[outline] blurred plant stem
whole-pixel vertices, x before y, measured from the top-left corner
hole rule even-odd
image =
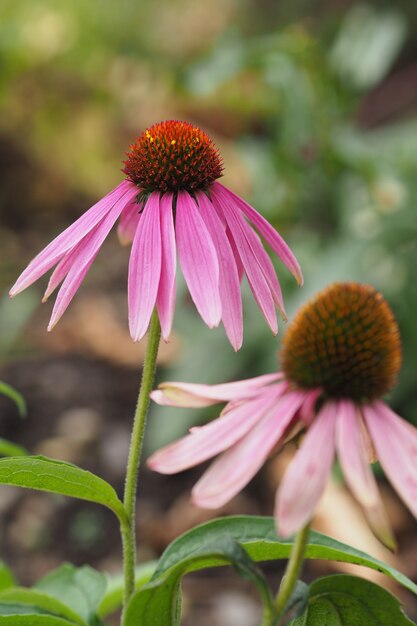
[[[141,454],[151,392],[153,387],[156,369],[156,364],[161,332],[160,323],[156,309],[152,316],[148,335],[148,339],[137,403],[135,412],[128,459],[125,483],[124,505],[127,513],[127,524],[122,529],[124,572],[124,601],[123,606],[125,611],[128,602],[134,590],[135,582],[136,548],[136,497],[138,477]]]
[[[296,586],[302,567],[304,560],[305,552],[309,536],[310,524],[308,524],[297,533],[295,540],[280,587],[275,599],[275,612],[278,620],[282,618],[285,610]],[[277,624],[282,623],[278,621]]]

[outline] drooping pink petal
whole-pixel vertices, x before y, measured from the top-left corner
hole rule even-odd
[[[242,305],[238,272],[231,247],[223,226],[212,204],[204,192],[198,192],[196,195],[201,215],[213,241],[216,250],[219,263],[219,286],[222,310],[222,320],[228,337],[235,351],[239,350],[242,344],[243,338],[243,328]]]
[[[58,283],[66,271],[66,277],[58,293],[49,324],[48,328],[49,332],[57,323],[67,308],[99,251],[105,239],[118,218],[125,204],[125,199],[124,197],[115,203],[111,210],[104,217],[64,258],[59,265],[52,276],[45,295],[49,294]]]
[[[380,401],[376,401],[363,407],[363,414],[373,442],[375,446],[379,460],[388,478],[415,517],[417,517],[417,430],[392,411],[387,405]]]
[[[394,548],[395,544],[387,519],[383,504],[380,497],[375,479],[366,457],[366,451],[361,430],[361,418],[356,407],[353,402],[346,400],[340,400],[337,406],[336,439],[336,446],[339,460],[347,483],[353,493],[363,507],[371,527],[379,539],[390,548]]]
[[[243,212],[259,231],[271,247],[293,275],[300,286],[303,284],[303,278],[300,266],[296,258],[289,247],[284,240],[265,218],[241,198],[225,187],[216,181],[213,185],[228,201],[238,205]]]
[[[318,399],[323,392],[322,388],[318,388],[306,391],[304,401],[299,413],[300,420],[302,420],[305,424],[309,426],[313,421],[315,417],[315,406]]]
[[[211,329],[220,323],[222,313],[219,286],[219,265],[216,251],[212,239],[195,202],[187,192],[179,191],[177,196],[176,215],[176,234],[179,257],[183,273],[192,298],[200,315]]]
[[[171,332],[174,314],[175,302],[176,280],[176,251],[175,234],[173,216],[173,193],[166,193],[161,197],[160,202],[161,241],[162,251],[162,258],[160,282],[156,301],[163,339],[167,341]]]
[[[223,213],[227,221],[229,230],[234,240],[245,270],[253,295],[273,333],[276,334],[278,330],[274,301],[269,284],[259,263],[250,242],[247,237],[246,227],[247,225],[243,217],[237,212],[231,209],[229,205],[225,202],[221,194],[211,192],[214,205],[218,211]]]
[[[124,208],[119,221],[117,232],[119,240],[122,245],[129,245],[133,240],[141,214],[142,205],[136,202],[136,196]],[[138,194],[138,189],[135,190]]]
[[[182,471],[209,459],[233,445],[249,432],[276,400],[279,390],[267,390],[254,399],[250,400],[230,411],[224,416],[220,417],[201,427],[194,427],[190,434],[158,451],[151,456],[147,463],[152,470],[167,474],[175,473]]]
[[[287,392],[279,400],[275,398],[269,410],[248,434],[222,455],[213,463],[194,487],[192,493],[192,498],[195,505],[204,508],[217,508],[227,502],[246,486],[264,463],[271,452],[281,439],[302,402],[303,392]]]
[[[217,385],[211,385],[177,382],[164,382],[159,385],[159,390],[152,392],[152,399],[159,404],[164,405],[182,407],[203,407],[225,401],[246,399],[256,396],[262,388],[283,378],[281,371],[273,374],[268,374],[248,379]]]
[[[335,432],[336,410],[334,403],[330,402],[323,406],[306,435],[300,449],[296,454],[285,474],[277,493],[275,512],[279,534],[284,537],[290,536],[306,524],[311,518],[317,503],[324,489],[333,461],[335,450]]]
[[[64,279],[70,270],[75,259],[79,253],[82,247],[84,239],[82,240],[63,257],[58,264],[54,270],[50,278],[42,300],[42,302],[46,302],[50,296]],[[88,237],[89,235],[85,236]]]
[[[113,207],[115,203],[121,201],[127,203],[137,194],[137,189],[134,184],[129,181],[124,181],[82,215],[81,217],[59,235],[43,250],[33,259],[22,273],[10,291],[10,296],[14,296],[37,280],[62,258],[67,252],[75,246],[98,224]]]
[[[235,262],[237,268],[239,279],[240,284],[245,273],[244,267],[234,240],[229,228],[226,229],[226,234],[228,238],[230,246],[232,250],[234,256]]]
[[[129,327],[131,336],[134,341],[139,341],[146,333],[155,304],[159,285],[161,269],[161,234],[160,227],[159,192],[152,192],[149,197],[143,210],[133,242],[129,263],[128,286]]]

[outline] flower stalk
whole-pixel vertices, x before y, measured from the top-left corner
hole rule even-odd
[[[158,314],[155,309],[152,316],[148,336],[148,341],[135,413],[130,445],[125,482],[124,503],[127,516],[127,522],[122,528],[124,572],[124,607],[125,609],[135,587],[136,542],[135,530],[136,524],[136,499],[137,485],[143,440],[150,399],[150,394],[152,390],[155,376],[157,356],[160,342],[161,330]]]
[[[275,612],[278,620],[282,617],[297,583],[303,564],[309,535],[310,525],[309,523],[297,533],[295,540],[280,587],[275,599]]]

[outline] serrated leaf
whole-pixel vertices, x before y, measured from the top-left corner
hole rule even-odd
[[[0,484],[4,484],[44,491],[77,498],[100,504],[109,508],[116,514],[121,521],[125,520],[126,514],[123,506],[112,486],[102,479],[90,472],[82,469],[72,464],[61,461],[40,456],[31,456],[29,457],[11,457],[0,459]]]
[[[223,519],[217,519],[201,525],[182,535],[169,545],[161,557],[152,580],[160,578],[170,568],[185,559],[197,551],[202,542],[214,541],[225,535],[229,535],[239,542],[254,561],[264,561],[288,558],[293,545],[293,540],[279,538],[276,533],[275,520],[271,517],[247,516],[234,516]],[[332,560],[352,563],[373,569],[381,572],[392,578],[417,595],[417,585],[399,571],[362,551],[317,532],[311,530],[306,550],[306,557],[311,559]],[[197,569],[222,565],[222,563],[212,558],[207,558],[205,562],[200,560]]]
[[[92,626],[97,623],[96,615],[106,589],[106,579],[105,575],[88,566],[77,568],[70,564],[65,564],[51,572],[36,584],[37,589],[57,599],[64,604],[77,612],[84,622]]]
[[[0,457],[3,456],[9,457],[12,456],[27,456],[28,454],[26,449],[19,445],[2,438],[0,438]]]
[[[23,397],[18,391],[8,384],[3,381],[0,381],[0,393],[10,398],[16,405],[18,409],[19,413],[21,417],[25,417],[27,412],[26,405],[25,401]]]
[[[351,626],[416,626],[404,613],[401,604],[391,593],[376,584],[362,578],[346,575],[335,575],[316,580],[310,587],[307,611],[302,616],[288,623],[292,626]]]
[[[121,574],[116,576],[108,577],[106,590],[97,611],[99,617],[104,618],[117,610],[121,607],[123,598],[124,580],[123,574]],[[156,561],[150,561],[137,567],[135,571],[135,590],[138,590],[148,583],[155,571],[157,563]]]
[[[87,626],[87,624],[76,612],[56,598],[38,590],[21,587],[12,587],[5,590],[0,593],[0,605],[9,604],[19,605],[25,607],[36,607],[38,612],[44,612],[52,614],[57,617],[62,617],[82,626]]]
[[[253,582],[260,593],[263,600],[265,615],[270,618],[272,611],[272,601],[269,588],[262,574],[241,546],[231,537],[224,534],[217,537],[215,542],[203,542],[187,558],[180,561],[167,570],[159,577],[153,580],[140,590],[134,594],[127,608],[122,626],[136,626],[141,623],[147,626],[179,626],[180,620],[180,584],[182,576],[188,572],[204,567],[208,560],[224,565],[233,565],[239,575]]]
[[[16,580],[14,575],[11,569],[2,561],[0,561],[0,592],[16,585]]]

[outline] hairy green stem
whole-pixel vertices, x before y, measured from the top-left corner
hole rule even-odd
[[[159,319],[155,309],[152,317],[148,334],[148,341],[135,413],[131,437],[125,482],[124,505],[127,516],[127,522],[121,528],[123,547],[124,577],[124,610],[135,588],[136,542],[136,492],[143,440],[151,392],[154,384],[157,357],[161,333]]]
[[[309,535],[310,524],[308,524],[297,533],[295,540],[280,587],[275,599],[275,613],[278,619],[282,616],[294,590],[296,584],[302,567]]]

